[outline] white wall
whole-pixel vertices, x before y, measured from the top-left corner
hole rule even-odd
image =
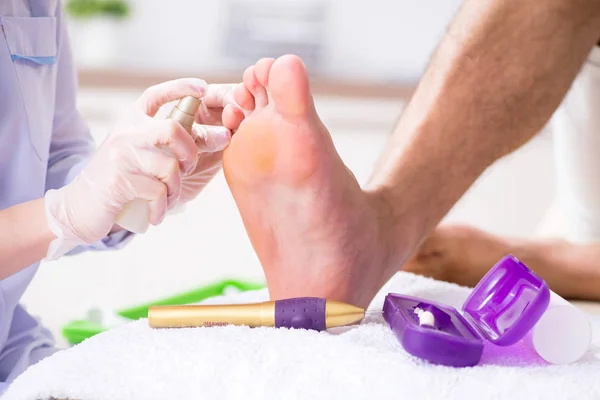
[[[361,79],[384,81],[414,81],[418,79],[440,37],[460,4],[460,0],[316,0],[328,5],[325,33],[322,38],[324,54],[321,74],[339,77],[355,77]],[[119,66],[150,69],[169,69],[178,68],[184,71],[219,71],[229,67],[223,43],[228,20],[229,1],[219,0],[132,0],[133,15],[124,27],[118,44],[121,55]],[[272,3],[278,6],[306,4],[304,0],[280,0]],[[285,29],[291,30],[295,28],[292,24],[283,23],[272,31],[285,35]],[[245,3],[265,3],[260,0],[245,0]]]
[[[397,81],[416,81],[425,67],[431,54],[460,3],[460,0],[396,0],[348,0],[338,1],[332,0],[331,35],[328,39],[328,73],[338,76],[346,76],[350,74],[370,79]]]

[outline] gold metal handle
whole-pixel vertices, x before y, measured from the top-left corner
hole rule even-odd
[[[263,302],[265,303],[245,304],[209,305],[154,306],[149,307],[148,320],[150,327],[155,328],[175,328],[231,325],[243,325],[252,327],[267,326],[275,326],[275,302]]]

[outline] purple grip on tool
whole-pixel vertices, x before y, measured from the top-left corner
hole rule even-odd
[[[322,298],[306,297],[298,298],[279,300],[275,302],[275,326],[278,328],[283,327],[288,328],[305,329],[321,331],[326,329],[326,300]]]

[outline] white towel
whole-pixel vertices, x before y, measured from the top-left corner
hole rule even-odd
[[[594,335],[592,350],[579,362],[571,365],[553,366],[542,362],[533,351],[521,343],[508,349],[486,346],[480,366],[463,369],[431,365],[414,358],[406,353],[380,316],[369,318],[357,327],[318,333],[313,331],[229,326],[191,329],[151,330],[145,320],[137,321],[96,336],[75,347],[58,353],[30,368],[13,383],[3,398],[7,400],[69,399],[73,400],[232,399],[496,399],[600,399],[600,352],[599,347],[600,319],[592,318]],[[469,293],[468,289],[400,272],[383,289],[370,308],[381,308],[384,296],[389,292],[402,293],[439,301],[459,308]],[[265,300],[267,296],[265,290],[212,299],[211,302],[251,302]]]

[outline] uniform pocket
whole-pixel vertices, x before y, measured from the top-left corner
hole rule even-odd
[[[1,20],[9,51],[12,59],[21,93],[28,124],[30,140],[40,160],[47,161],[52,131],[56,85],[57,39],[56,17],[9,17],[3,16]]]

